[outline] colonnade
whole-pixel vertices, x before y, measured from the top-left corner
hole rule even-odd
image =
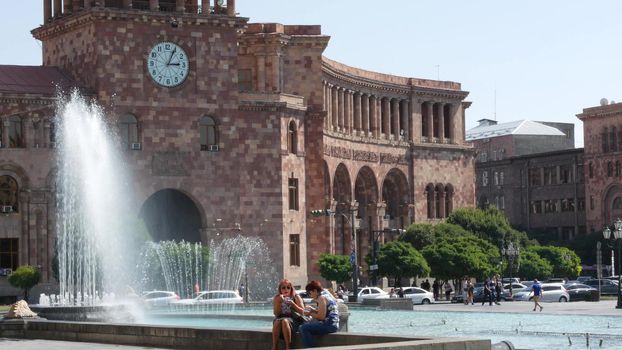
[[[235,16],[235,0],[227,0],[226,6],[220,6],[217,0],[43,0],[44,16],[44,23],[48,23],[51,19],[77,12],[83,9],[89,9],[92,7],[114,7],[128,9],[137,9],[154,11],[183,12],[200,13],[205,15],[216,14],[226,14],[229,16]],[[205,9],[211,9],[210,1],[213,1],[213,12]],[[203,10],[199,11],[198,3],[199,1]]]
[[[326,82],[324,82],[324,109],[327,113],[324,126],[325,130],[356,136],[380,139],[412,141],[436,143],[449,143],[456,142],[455,125],[458,109],[456,103],[436,101],[423,101],[407,96],[388,96],[358,91]]]

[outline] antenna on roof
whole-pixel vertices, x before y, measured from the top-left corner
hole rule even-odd
[[[494,90],[494,118],[495,122],[497,120],[496,109],[497,105],[496,94],[496,87]]]

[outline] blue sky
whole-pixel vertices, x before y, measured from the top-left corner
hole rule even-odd
[[[467,112],[467,128],[473,127],[480,118],[489,118],[504,122],[525,119],[576,123],[576,147],[582,147],[582,123],[574,116],[584,108],[598,105],[600,97],[622,101],[618,86],[622,79],[621,49],[622,21],[618,18],[622,12],[622,1],[603,1],[555,0],[514,2],[486,0],[432,0],[428,1],[408,0],[381,1],[373,0],[237,0],[237,9],[241,16],[249,17],[251,22],[276,22],[286,24],[321,24],[323,33],[332,36],[324,55],[347,65],[385,73],[421,78],[458,81],[470,94],[467,100],[474,102]],[[28,33],[42,22],[42,0],[4,1],[0,22],[0,64],[41,65],[41,45]]]

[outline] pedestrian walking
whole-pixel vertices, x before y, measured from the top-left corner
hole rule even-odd
[[[485,282],[484,283],[484,298],[482,302],[482,306],[484,305],[486,301],[488,301],[490,306],[492,306],[493,298],[493,290],[491,287],[491,282],[490,278],[486,278]]]
[[[435,301],[439,300],[440,286],[436,279],[434,281],[432,286],[433,294]],[[429,289],[428,290],[429,292]]]
[[[453,290],[453,289],[449,281],[447,280],[444,285],[445,295],[446,301],[448,301],[450,300],[450,296]]]
[[[541,304],[539,303],[542,295],[542,289],[541,285],[537,279],[534,279],[534,283],[531,289],[530,296],[533,292],[533,296],[534,306],[533,311],[536,311],[536,308],[539,307],[541,312],[543,308]]]

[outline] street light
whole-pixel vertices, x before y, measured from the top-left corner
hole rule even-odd
[[[613,235],[609,227],[607,225],[603,230],[603,234],[606,243],[608,247],[612,249],[617,248],[617,256],[618,266],[620,266],[620,259],[621,257],[620,248],[622,244],[622,220],[618,218],[614,223],[614,228]],[[620,269],[618,269],[618,283],[617,304],[615,308],[622,309],[622,298],[621,285],[622,281],[621,279],[622,275]]]
[[[357,302],[358,292],[358,278],[359,274],[357,256],[357,236],[355,224],[355,214],[358,210],[358,206],[355,201],[349,208],[350,216],[346,215],[345,213],[339,212],[335,212],[329,209],[312,210],[310,215],[317,216],[329,216],[340,215],[345,218],[346,222],[350,224],[352,231],[352,249],[350,259],[351,257],[352,271],[352,282],[353,294],[348,300],[352,302]]]
[[[509,275],[510,281],[510,295],[513,295],[512,284],[513,284],[512,275],[512,271],[514,259],[520,254],[520,247],[514,247],[513,242],[509,242],[508,245],[507,249],[504,247],[502,247],[501,252],[502,256],[506,256],[508,260]]]

